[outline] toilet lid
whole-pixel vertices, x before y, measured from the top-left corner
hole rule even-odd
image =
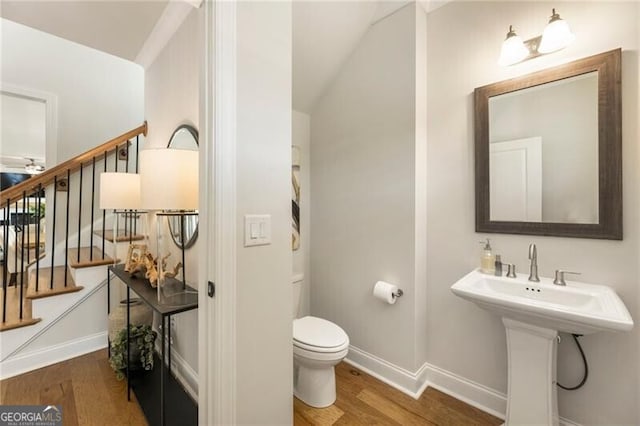
[[[293,321],[293,336],[294,340],[310,346],[329,348],[337,347],[343,345],[348,341],[348,337],[344,330],[332,322],[319,318],[308,316]]]

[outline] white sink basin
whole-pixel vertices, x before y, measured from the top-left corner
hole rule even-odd
[[[518,426],[527,424],[559,426],[556,382],[558,331],[576,334],[587,334],[599,331],[630,331],[633,327],[633,321],[627,309],[616,293],[610,287],[568,281],[566,286],[555,285],[550,278],[543,278],[537,283],[528,281],[528,275],[518,274],[516,278],[499,277],[483,274],[476,269],[451,286],[453,293],[501,316],[506,332],[508,363],[508,390],[505,426]]]
[[[567,281],[567,286],[554,285],[550,278],[541,278],[539,283],[528,281],[528,275],[518,273],[516,278],[499,277],[484,274],[475,269],[450,287],[453,293],[499,315],[526,323],[554,330],[577,334],[587,334],[599,331],[630,331],[633,327],[633,321],[625,305],[614,291],[606,286]]]

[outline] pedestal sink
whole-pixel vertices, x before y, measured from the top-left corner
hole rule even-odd
[[[606,286],[567,281],[567,286],[554,285],[551,279],[543,278],[537,283],[528,281],[527,275],[517,274],[516,278],[499,277],[483,274],[478,270],[474,270],[450,287],[453,293],[501,316],[506,330],[508,358],[508,391],[506,425],[534,424],[539,425],[558,425],[556,370],[557,336],[560,331],[575,334],[588,334],[600,331],[630,331],[633,327],[633,321],[625,305],[614,291]]]

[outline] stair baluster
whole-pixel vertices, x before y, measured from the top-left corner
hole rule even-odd
[[[95,198],[95,166],[96,160],[95,155],[92,159],[92,178],[91,201],[91,209],[90,232],[90,261],[93,261],[93,242],[94,220]]]
[[[135,166],[135,170],[136,174],[138,173],[138,169],[139,149],[139,135],[136,135],[136,149]],[[133,234],[137,234],[137,216],[136,219],[133,223]]]
[[[105,256],[105,242],[106,220],[106,210],[102,208],[102,260],[104,260]],[[107,170],[107,156],[108,152],[104,152],[104,158],[103,163],[104,161],[104,167],[103,171],[106,172]]]
[[[23,190],[22,195],[22,231],[24,236],[24,230],[25,226],[24,221],[27,216],[24,211],[27,195]],[[31,236],[27,231],[27,247],[31,246]],[[28,249],[27,252],[27,262],[28,264],[31,260],[31,253]],[[22,254],[24,254],[24,243],[22,246]],[[27,225],[29,224],[29,220],[27,218]],[[16,216],[18,212],[16,210]],[[16,219],[17,221],[17,216]]]
[[[51,260],[50,283],[50,290],[53,290],[54,282],[54,267],[56,232],[56,224],[57,202],[57,186],[58,180],[57,176],[54,176],[53,193],[53,205],[52,222],[51,253]]]
[[[66,225],[65,229],[66,233],[65,238],[65,271],[66,271],[68,267],[69,233],[69,224],[70,192],[70,168],[67,171],[67,186],[66,209]],[[64,280],[64,287],[67,287],[68,281],[67,274],[65,273]]]
[[[18,251],[17,236],[18,236],[17,232],[17,227],[14,226],[14,233],[16,240],[15,245],[14,243],[15,248],[14,269],[14,273],[18,274],[17,273],[18,269]],[[19,215],[18,212],[18,200],[16,200],[15,207],[15,222],[17,223]],[[4,261],[5,267],[8,267],[8,260],[5,255],[5,259]],[[16,280],[15,285],[17,285],[17,274],[14,279]],[[10,281],[13,282],[13,278],[10,278]],[[24,209],[24,203],[23,201],[23,211]],[[7,253],[9,249],[7,246]],[[24,213],[22,216],[24,217]],[[24,226],[23,229],[24,231]]]
[[[38,189],[36,195],[36,216],[37,220],[36,227],[36,248],[35,252],[36,260],[36,293],[39,289],[39,280],[40,276],[39,272],[40,250],[40,218],[41,206],[42,184],[38,184]]]
[[[20,313],[19,315],[20,321],[23,317],[23,293],[25,277],[25,253],[24,255],[25,247],[25,231],[27,228],[25,225],[25,221],[27,218],[27,216],[23,214],[22,217],[22,222],[21,243],[21,252],[20,285]],[[22,202],[24,207],[26,204],[27,197],[26,195],[26,191],[23,191]],[[26,221],[27,226],[29,221]],[[28,283],[28,276],[27,278],[27,285]],[[16,241],[17,239],[17,233],[16,235]],[[17,247],[17,240],[16,245]]]
[[[78,213],[78,239],[77,248],[78,246],[77,255],[77,261],[79,264],[80,260],[81,234],[82,212],[82,198],[83,176],[83,165],[81,162],[79,172],[80,172],[79,177],[79,190]]]
[[[4,229],[3,240],[3,255],[5,259],[6,259],[8,251],[8,245],[9,240],[8,235],[9,229],[10,207],[10,200],[7,200],[7,204],[6,208],[3,208],[3,225]],[[2,321],[6,323],[7,299],[7,273],[6,260],[5,260],[3,268],[3,317]]]

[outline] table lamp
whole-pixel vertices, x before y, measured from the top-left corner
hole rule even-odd
[[[174,216],[179,216],[181,220],[181,229],[184,236],[184,216],[189,215],[197,215],[198,199],[198,151],[161,148],[163,149],[147,149],[140,152],[141,194],[141,206],[146,210],[156,210],[157,221],[158,261],[158,287],[159,291],[164,284],[163,280],[167,274],[164,264],[170,250],[163,243],[171,238],[164,237],[166,224],[163,218]],[[184,238],[182,238],[181,250],[182,258],[182,275],[183,291],[186,287],[185,255]]]
[[[129,243],[131,244],[133,238],[134,230],[138,225],[133,220],[137,218],[137,211],[140,209],[141,201],[140,195],[141,191],[141,181],[140,174],[111,172],[103,172],[100,176],[100,199],[99,197],[100,208],[104,210],[113,209],[115,216],[113,227],[114,263],[117,262],[118,256],[117,249],[117,245],[119,229],[119,219],[120,215],[125,215],[125,236],[129,235]]]

